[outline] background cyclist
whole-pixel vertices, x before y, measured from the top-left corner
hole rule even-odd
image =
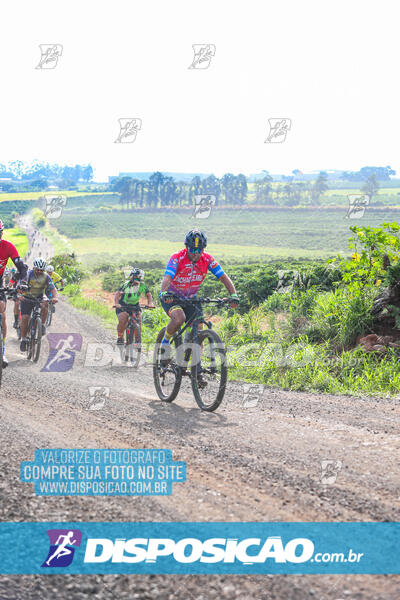
[[[21,284],[25,283],[27,268],[20,257],[17,248],[10,242],[2,239],[4,228],[3,222],[0,219],[0,288],[4,287],[3,276],[8,260],[11,259],[14,263],[19,272]],[[8,365],[8,361],[5,356],[5,342],[7,331],[7,325],[5,316],[6,304],[6,297],[4,292],[0,292],[0,313],[2,316],[3,340],[3,369]]]
[[[9,288],[13,290],[17,289],[20,279],[20,274],[15,268],[11,268],[11,278],[9,284]],[[14,303],[14,319],[13,328],[17,328],[19,320],[20,302],[18,295],[13,297]],[[25,262],[26,271],[28,271],[28,266]]]
[[[54,267],[51,265],[47,265],[46,268],[46,272],[48,273],[57,289],[64,288],[65,286],[64,280],[62,278],[59,274],[55,272]]]
[[[130,273],[129,278],[116,292],[114,298],[114,303],[118,319],[117,334],[117,345],[124,345],[123,337],[128,323],[129,317],[134,311],[137,315],[137,320],[141,328],[141,310],[139,305],[139,301],[142,294],[146,294],[148,307],[154,308],[153,300],[152,296],[144,282],[144,271],[138,268],[133,268]]]
[[[20,306],[21,314],[21,339],[20,350],[25,351],[27,347],[27,334],[29,318],[34,306],[34,300],[38,299],[43,300],[43,294],[47,291],[52,293],[51,303],[57,303],[57,291],[49,275],[45,272],[46,262],[41,258],[36,258],[33,262],[33,269],[28,271],[27,282],[28,289],[21,292],[24,298],[21,302]],[[42,323],[46,322],[48,311],[47,302],[41,302],[41,315]],[[42,335],[45,335],[47,329],[42,324]]]

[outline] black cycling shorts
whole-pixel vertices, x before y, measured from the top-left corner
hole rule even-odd
[[[116,308],[116,315],[120,314],[121,313],[128,313],[128,315],[133,315],[131,314],[135,313],[137,314],[142,312],[140,307],[139,304],[133,305],[131,305],[121,304],[121,308]]]
[[[177,307],[181,308],[184,312],[185,316],[185,321],[189,320],[193,316],[197,314],[203,316],[203,312],[201,304],[193,305],[195,304],[189,304],[185,303],[185,300],[178,300],[174,299],[172,303],[167,303],[161,298],[161,304],[165,312],[170,316],[170,312],[172,308],[176,308]],[[196,313],[197,309],[199,311]]]
[[[34,307],[35,303],[35,300],[31,300],[27,298],[23,299],[25,300],[21,300],[20,304],[20,308],[21,316],[26,315],[30,316]],[[43,297],[39,298],[37,299],[43,300]]]

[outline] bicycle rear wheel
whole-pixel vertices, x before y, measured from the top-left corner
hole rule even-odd
[[[16,327],[17,339],[19,340],[21,339],[21,335],[20,318],[20,314],[18,314],[18,318]]]
[[[156,340],[153,357],[153,378],[157,394],[161,400],[168,402],[172,402],[176,397],[179,391],[181,385],[182,377],[181,369],[176,362],[176,353],[175,349],[171,344],[170,349],[170,358],[168,362],[162,363],[163,357],[161,350],[161,343],[163,339],[166,327],[164,327],[159,333]]]
[[[34,322],[32,329],[32,338],[33,342],[32,351],[32,358],[33,362],[37,362],[39,358],[41,346],[42,332],[42,321],[40,317],[37,317]]]
[[[141,335],[139,326],[136,322],[131,325],[133,326],[128,326],[126,330],[126,338],[125,357],[125,361],[130,361],[135,369],[139,366],[141,350]]]
[[[198,342],[201,347],[201,352],[200,361],[195,364],[196,359],[193,351],[192,353],[191,376],[192,389],[195,399],[199,407],[203,410],[209,412],[215,411],[222,402],[225,392],[227,380],[227,368],[226,353],[224,345],[221,339],[217,333],[210,329],[198,332]]]

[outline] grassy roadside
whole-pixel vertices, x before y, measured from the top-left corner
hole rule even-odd
[[[23,257],[27,254],[29,246],[28,238],[23,230],[17,227],[11,229],[7,229],[3,238],[15,245],[18,251],[20,256]],[[14,265],[10,259],[8,262],[8,267],[13,267]]]
[[[54,250],[54,254],[72,253],[73,249],[68,239],[64,236],[60,235],[56,228],[47,223],[45,226],[40,229],[41,233],[48,239]]]
[[[400,342],[400,305],[390,306],[383,335],[389,339],[381,341],[367,351],[358,344],[361,337],[373,332],[377,339],[375,301],[388,291],[388,287],[400,284],[400,225],[394,222],[384,224],[378,228],[352,226],[353,239],[349,243],[350,257],[338,256],[333,263],[314,265],[310,271],[300,264],[295,270],[283,270],[281,275],[267,272],[270,266],[250,268],[243,263],[235,280],[242,302],[239,311],[221,313],[214,323],[228,350],[229,378],[293,390],[324,393],[394,397],[400,397],[400,349],[396,340]],[[100,317],[107,327],[116,328],[116,317],[110,305],[110,291],[117,288],[118,268],[111,272],[109,264],[102,270],[96,268],[97,275],[81,282],[82,288],[71,286],[71,304]],[[143,312],[143,341],[147,344],[154,343],[157,331],[168,319],[160,308],[155,311]],[[158,268],[146,267],[146,281],[157,286],[161,276]],[[203,295],[213,295],[215,291],[206,280],[202,289]],[[279,286],[286,273],[289,279]],[[102,286],[110,290],[108,297]]]
[[[228,380],[256,383],[288,390],[347,395],[364,395],[380,397],[398,396],[400,392],[399,354],[392,350],[384,356],[365,352],[360,348],[334,353],[328,343],[311,344],[305,336],[292,343],[285,339],[285,327],[290,316],[289,312],[276,313],[263,306],[245,315],[224,316],[215,320],[214,327],[221,336],[228,350]],[[107,329],[116,331],[116,316],[106,299],[93,294],[95,280],[91,279],[83,282],[81,295],[69,295],[68,301],[75,308],[99,318]],[[158,330],[168,322],[164,312],[160,307],[153,311],[143,312],[142,338],[146,350],[152,349]],[[254,329],[263,334],[255,337]]]
[[[360,347],[334,352],[330,343],[311,343],[305,334],[292,341],[288,335],[288,324],[291,316],[290,312],[274,313],[265,306],[254,310],[242,317],[235,315],[224,319],[215,327],[228,349],[229,379],[263,384],[288,390],[348,395],[395,396],[400,394],[399,353],[391,349],[384,355],[366,352]],[[254,337],[250,329],[256,323],[267,326],[261,328],[262,334]]]

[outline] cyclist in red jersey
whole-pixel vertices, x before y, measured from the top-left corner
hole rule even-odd
[[[26,274],[27,270],[25,265],[20,257],[16,248],[12,243],[2,239],[4,228],[3,222],[0,219],[0,288],[3,287],[3,275],[9,259],[13,261],[19,272],[20,276],[20,285],[26,284]],[[7,366],[8,362],[4,354],[5,342],[7,331],[6,314],[5,316],[6,304],[6,297],[3,291],[0,294],[0,313],[2,316],[3,338],[3,368]]]
[[[231,280],[218,263],[211,255],[204,252],[207,242],[207,236],[202,232],[196,229],[188,232],[185,239],[186,248],[171,256],[167,265],[161,285],[161,291],[159,295],[162,306],[170,318],[162,343],[166,351],[169,346],[169,341],[173,335],[194,312],[194,306],[184,305],[184,300],[194,298],[209,270],[220,281],[230,293],[231,308],[237,308],[239,300],[234,285]],[[167,297],[170,292],[182,299],[181,301]]]

